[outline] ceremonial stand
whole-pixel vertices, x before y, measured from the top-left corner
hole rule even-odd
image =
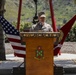
[[[54,58],[53,54],[54,50],[53,52],[54,43],[56,42],[56,38],[60,36],[60,33],[58,32],[21,32],[21,36],[24,43],[25,41],[26,45],[26,59],[25,57],[26,60],[25,65],[26,63],[25,70],[26,75],[54,75],[54,70],[53,65],[54,61],[53,63],[53,56]]]

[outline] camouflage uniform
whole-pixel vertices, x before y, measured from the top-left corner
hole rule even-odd
[[[51,26],[52,25],[50,25],[46,23],[43,24],[45,25],[41,25],[41,23],[37,23],[39,24],[36,24],[31,27],[31,31],[36,32],[40,31],[45,32],[52,32],[53,30]]]

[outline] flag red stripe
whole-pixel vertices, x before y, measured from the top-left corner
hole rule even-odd
[[[25,51],[26,48],[17,46],[14,46],[12,45],[13,48],[16,49]]]
[[[15,56],[26,58],[26,55],[22,54],[14,53]]]
[[[21,43],[21,40],[12,38],[8,38],[8,40],[11,40],[9,41],[14,42]]]

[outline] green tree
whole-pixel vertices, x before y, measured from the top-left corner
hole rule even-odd
[[[0,25],[0,60],[6,60],[5,53],[5,43],[3,31],[1,23]],[[5,3],[5,0],[0,0],[0,15],[3,16],[5,11],[4,7]]]

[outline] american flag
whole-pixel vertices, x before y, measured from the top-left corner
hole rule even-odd
[[[1,24],[4,31],[8,39],[11,44],[11,46],[12,46],[14,51],[14,55],[20,57],[25,57],[26,53],[25,49],[25,45],[22,45],[21,43],[21,39],[19,31],[16,29],[15,28],[15,27],[10,24],[3,16],[0,16],[0,24]]]

